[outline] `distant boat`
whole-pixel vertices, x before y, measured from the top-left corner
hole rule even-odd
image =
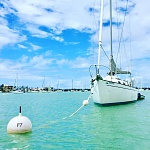
[[[123,70],[116,67],[116,64],[113,57],[113,53],[112,46],[113,48],[112,41],[112,0],[110,0],[110,57],[108,62],[110,63],[110,67],[109,68],[100,64],[100,57],[101,49],[103,49],[102,42],[102,35],[103,15],[103,8],[104,4],[103,0],[102,0],[101,5],[100,27],[99,34],[99,42],[98,57],[98,61],[97,65],[91,65],[90,70],[90,72],[92,67],[93,67],[97,70],[96,71],[94,78],[91,74],[92,79],[91,80],[91,90],[92,96],[94,103],[101,104],[101,105],[106,104],[117,104],[129,102],[138,100],[137,99],[138,94],[138,90],[134,87],[134,80],[135,79],[131,78],[131,72],[127,71],[123,71]],[[103,78],[100,73],[102,67],[104,67],[108,69],[108,71],[106,77]],[[120,79],[117,75],[120,74],[125,75],[129,75],[129,81]]]
[[[12,92],[15,94],[20,94],[24,93],[20,90],[16,90]]]
[[[15,94],[22,94],[24,92],[22,91],[18,88],[18,75],[16,75],[16,77],[14,85],[15,88],[13,92]]]

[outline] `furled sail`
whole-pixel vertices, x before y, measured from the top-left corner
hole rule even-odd
[[[112,54],[110,57],[110,69],[111,71],[111,72],[110,72],[108,73],[111,74],[112,71],[112,76],[113,75],[116,73],[116,64],[114,60]]]

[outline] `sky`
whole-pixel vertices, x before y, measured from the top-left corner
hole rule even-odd
[[[97,59],[100,10],[100,1],[98,0],[48,0],[0,0],[0,84],[14,85],[16,79],[18,79],[17,86],[41,87],[44,81],[44,86],[50,86],[56,88],[89,88],[91,79],[89,71],[89,67],[94,64],[97,64]],[[117,1],[113,0],[113,46],[114,58],[117,62],[119,67],[122,68],[131,70],[134,77],[137,81],[138,86],[142,84],[143,87],[150,87],[150,71],[149,67],[150,61],[150,16],[149,9],[150,1],[132,0],[127,1],[123,0]],[[109,57],[110,53],[109,22],[109,0],[105,0],[104,5],[103,27],[102,42],[104,51],[102,50],[100,65],[109,65],[108,59],[105,54]],[[118,49],[118,39],[124,43],[119,45],[120,49]],[[121,48],[123,48],[126,54],[122,55]],[[118,57],[118,53],[123,56]],[[128,67],[124,67],[127,62]]]

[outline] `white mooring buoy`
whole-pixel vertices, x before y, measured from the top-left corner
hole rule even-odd
[[[84,106],[87,106],[89,104],[88,100],[84,100],[83,103]]]
[[[21,111],[21,107],[20,105],[20,110],[19,115],[15,117],[10,120],[7,126],[7,132],[10,134],[24,133],[31,132],[32,130],[32,125],[31,121],[27,118],[28,117],[22,116]]]

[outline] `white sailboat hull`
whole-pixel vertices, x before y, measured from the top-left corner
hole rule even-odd
[[[91,88],[92,96],[94,103],[103,104],[108,104],[123,103],[127,102],[136,101],[137,99],[138,90],[134,88],[129,86],[130,85],[125,85],[113,82],[102,80],[95,80],[93,83],[93,87]]]

